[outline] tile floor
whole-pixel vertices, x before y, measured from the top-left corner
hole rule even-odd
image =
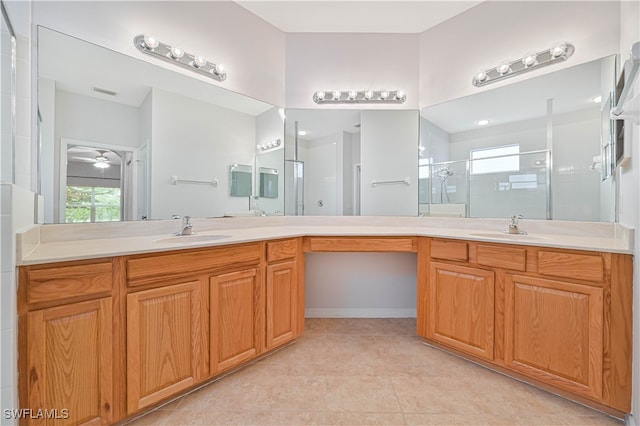
[[[623,425],[620,421],[481,367],[426,345],[416,336],[414,319],[307,319],[305,334],[294,344],[244,369],[181,398],[132,422],[127,426],[158,425],[469,425]]]

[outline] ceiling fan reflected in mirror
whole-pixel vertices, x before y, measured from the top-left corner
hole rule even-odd
[[[75,156],[70,158],[75,161],[80,161],[91,162],[96,167],[101,169],[105,169],[110,167],[110,163],[108,157],[104,154],[112,152],[108,150],[97,149],[95,150],[90,150],[98,153],[98,155],[94,157],[85,157]]]

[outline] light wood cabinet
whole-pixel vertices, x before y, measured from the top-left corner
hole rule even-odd
[[[507,274],[506,279],[505,320],[505,365],[524,374],[575,393],[598,399],[602,397],[603,361],[603,289],[593,286],[570,283],[554,280]]]
[[[494,349],[494,272],[482,269],[467,267],[436,262],[431,262],[430,267],[429,292],[429,307],[430,313],[428,329],[429,337],[436,341],[485,359],[492,360]]]
[[[297,272],[296,261],[289,261],[267,266],[266,271],[266,348],[270,349],[293,340],[297,334],[296,330],[297,312]]]
[[[127,400],[128,412],[131,413],[157,402],[197,383],[200,378],[198,373],[201,360],[202,341],[200,332],[201,326],[201,284],[199,280],[175,283],[158,288],[127,294]]]
[[[259,354],[263,345],[264,333],[263,313],[264,309],[263,292],[261,287],[260,272],[256,267],[248,270],[214,276],[210,278],[210,372],[214,374],[234,367],[254,357]]]
[[[58,420],[48,419],[30,419],[30,424],[54,424],[83,425],[110,424],[114,420],[113,415],[114,399],[112,339],[112,298],[108,297],[99,299],[33,311],[27,314],[27,355],[28,370],[19,374],[28,376],[28,405],[23,402],[21,406],[31,408],[35,414],[39,409],[56,410],[54,413],[63,418]]]

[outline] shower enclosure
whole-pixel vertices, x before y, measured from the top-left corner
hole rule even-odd
[[[420,164],[420,214],[432,216],[463,217],[508,217],[517,213],[532,219],[551,219],[551,156],[549,150],[540,150],[520,153],[473,159],[424,164]]]

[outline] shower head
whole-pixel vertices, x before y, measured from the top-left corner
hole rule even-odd
[[[443,168],[437,169],[434,174],[444,180],[445,179],[446,179],[454,174],[452,170],[447,167],[441,167]]]

